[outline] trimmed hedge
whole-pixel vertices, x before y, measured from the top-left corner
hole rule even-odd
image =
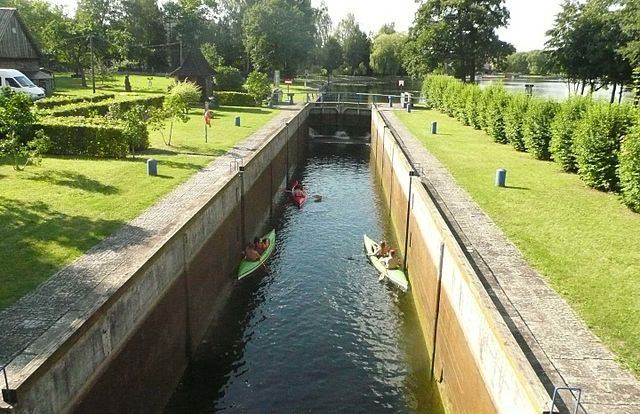
[[[126,157],[129,152],[129,140],[121,123],[112,119],[102,118],[66,117],[50,117],[37,122],[36,127],[42,129],[51,140],[51,146],[48,151],[49,154],[58,155],[89,156],[93,157],[116,158]],[[147,132],[146,139],[141,140],[141,146],[135,150],[147,149],[149,145]]]
[[[558,103],[553,101],[531,98],[525,116],[523,126],[523,136],[526,149],[537,159],[544,160],[549,160],[551,155],[549,146],[551,138],[551,124],[559,107]]]
[[[633,211],[640,213],[640,124],[637,123],[629,134],[623,140],[619,157],[619,170],[620,184],[623,202]],[[636,122],[640,121],[636,118]]]
[[[481,129],[481,122],[482,114],[480,111],[480,101],[482,98],[482,91],[479,86],[473,85],[467,86],[470,90],[465,103],[464,113],[465,111],[465,117],[468,121],[470,125],[477,129]]]
[[[578,173],[583,181],[589,186],[602,191],[615,191],[619,188],[618,165],[618,156],[622,139],[632,126],[634,109],[627,105],[612,105],[598,101],[589,107],[582,118],[578,123],[573,147],[576,157]]]
[[[559,163],[565,172],[577,172],[577,167],[576,160],[573,148],[574,136],[577,124],[582,117],[584,113],[592,102],[590,98],[580,97],[572,97],[561,105],[560,109],[551,125],[551,130],[552,136],[550,146],[551,153],[554,160]]]
[[[115,98],[115,94],[111,93],[102,94],[89,96],[58,96],[47,98],[42,99],[35,102],[36,107],[40,109],[50,109],[55,107],[77,103],[86,102],[98,102],[106,100]]]
[[[44,111],[44,115],[49,115],[55,117],[67,117],[82,116],[86,117],[101,116],[108,114],[112,105],[117,105],[120,111],[125,111],[130,109],[137,105],[141,105],[147,107],[161,108],[164,100],[164,95],[151,95],[147,96],[139,96],[105,100],[98,102],[87,102],[65,105]]]
[[[505,108],[504,119],[504,123],[505,135],[508,142],[518,151],[524,152],[526,149],[524,141],[524,135],[523,131],[525,115],[526,115],[529,104],[530,97],[525,94],[519,93],[511,96],[508,106]]]
[[[495,87],[492,91],[492,96],[486,107],[485,118],[485,122],[487,126],[487,132],[492,137],[495,142],[505,144],[509,142],[506,135],[504,115],[510,101],[510,97],[502,85]]]
[[[225,91],[221,91],[219,92],[214,92],[214,98],[216,106],[234,106],[253,107],[257,106],[252,96],[246,93],[241,92]]]

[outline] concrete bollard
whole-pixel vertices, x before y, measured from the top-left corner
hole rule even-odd
[[[435,121],[434,120],[431,124],[431,134],[437,134],[437,122]]]
[[[390,108],[394,107],[393,106],[392,96],[388,96],[388,103]]]
[[[148,159],[147,162],[147,174],[150,176],[157,176],[157,165],[158,161],[154,159]]]
[[[235,125],[236,127],[240,127],[241,125],[240,116],[236,116],[235,119]]]
[[[499,187],[505,187],[506,185],[506,177],[507,171],[504,169],[497,169],[496,174],[495,185]]]
[[[408,102],[406,107],[406,111],[409,113],[411,113],[412,107],[412,103],[410,102]]]

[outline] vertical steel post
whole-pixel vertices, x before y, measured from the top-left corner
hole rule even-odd
[[[409,231],[410,219],[411,204],[412,196],[412,177],[420,175],[417,172],[412,170],[413,171],[409,171],[409,181],[408,198],[407,207],[406,224],[405,233],[404,254],[404,258],[403,269],[407,270],[408,250]]]

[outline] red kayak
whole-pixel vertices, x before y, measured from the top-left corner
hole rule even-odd
[[[294,180],[291,184],[291,198],[294,204],[296,204],[300,209],[302,206],[307,199],[307,195],[302,188],[302,186],[299,182],[298,180]],[[302,194],[296,194],[296,189],[302,190]]]

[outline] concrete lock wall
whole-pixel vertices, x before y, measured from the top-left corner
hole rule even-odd
[[[423,186],[420,177],[408,177],[413,169],[392,132],[387,126],[381,113],[374,109],[372,116],[372,162],[390,210],[394,230],[400,249],[404,248],[406,233],[407,243],[407,268],[410,281],[410,291],[417,309],[426,346],[432,359],[432,373],[448,411],[458,413],[520,413],[541,413],[548,409],[549,398],[544,388],[481,283],[453,235]],[[411,182],[411,201],[408,234],[406,230],[410,178]]]
[[[265,221],[273,212],[274,205],[304,152],[307,127],[308,108],[304,108],[259,145],[242,155],[244,172],[228,170],[228,174],[217,181],[210,198],[195,201],[183,211],[176,211],[174,215],[191,214],[186,220],[182,217],[169,221],[161,234],[154,235],[152,247],[146,247],[144,259],[138,267],[126,267],[132,261],[124,257],[121,279],[109,282],[118,284],[105,302],[91,309],[90,305],[68,313],[17,358],[21,370],[11,370],[11,385],[18,393],[18,404],[5,410],[18,413],[51,412],[157,412],[162,410],[180,379],[191,355],[228,297],[236,279],[235,274],[243,245],[249,238],[265,232]],[[96,292],[96,297],[86,297],[87,304],[98,302],[100,292]]]

